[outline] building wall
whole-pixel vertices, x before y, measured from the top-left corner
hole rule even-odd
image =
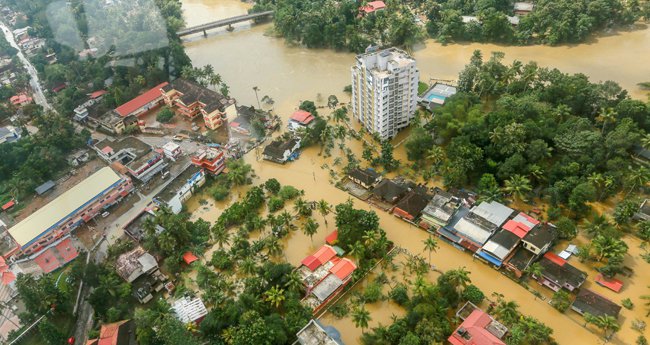
[[[103,193],[98,195],[81,208],[61,221],[58,226],[41,235],[38,239],[28,244],[15,253],[19,256],[24,255],[31,255],[50,244],[68,234],[82,224],[87,222],[99,214],[104,212],[105,209],[118,202],[133,190],[132,180],[127,177],[123,177],[120,181],[111,188]]]
[[[182,209],[183,204],[188,200],[189,200],[195,191],[197,189],[204,185],[206,181],[205,172],[201,170],[196,174],[185,184],[184,184],[172,198],[165,202],[172,212],[176,214],[180,213]]]
[[[162,154],[158,154],[154,160],[139,167],[133,167],[135,168],[128,167],[129,173],[134,177],[143,182],[147,182],[157,173],[161,171],[167,165],[163,158]]]
[[[353,117],[363,124],[370,133],[378,133],[382,139],[392,138],[402,129],[408,126],[413,118],[417,107],[417,94],[419,75],[415,60],[408,56],[405,52],[392,48],[387,50],[357,56],[356,65],[351,68],[352,82],[352,107]]]

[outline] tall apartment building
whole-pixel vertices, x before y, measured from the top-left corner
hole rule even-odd
[[[356,64],[351,68],[352,82],[352,110],[354,118],[361,122],[370,133],[378,133],[382,139],[392,138],[402,129],[408,126],[416,111],[418,91],[419,71],[416,65],[416,61],[405,52],[396,48],[392,48],[384,50],[357,55]]]

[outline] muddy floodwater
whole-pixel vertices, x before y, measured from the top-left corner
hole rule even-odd
[[[257,105],[253,86],[260,87],[259,98],[266,94],[275,100],[274,112],[285,120],[302,100],[326,99],[329,94],[336,94],[341,102],[348,102],[348,96],[341,91],[350,83],[350,69],[355,55],[327,50],[313,50],[287,45],[284,40],[265,35],[271,28],[271,24],[252,26],[242,23],[235,25],[234,33],[219,29],[210,32],[206,39],[201,34],[185,38],[185,48],[196,67],[210,64],[221,74],[239,104]],[[587,74],[592,81],[615,80],[635,97],[645,99],[645,95],[635,84],[650,80],[650,65],[645,60],[650,54],[650,29],[644,28],[634,31],[617,33],[595,39],[591,43],[574,46],[548,47],[544,46],[522,47],[507,47],[485,44],[442,45],[430,40],[413,51],[424,82],[430,78],[455,79],[475,49],[505,52],[507,60],[536,61],[542,66],[556,67],[565,72]],[[437,252],[433,254],[432,263],[442,270],[464,267],[471,272],[471,280],[488,296],[496,291],[517,302],[521,311],[542,321],[554,330],[553,335],[559,344],[603,344],[602,333],[595,329],[584,329],[582,319],[572,311],[560,314],[545,301],[536,298],[524,288],[482,263],[442,242]],[[332,166],[332,158],[326,159],[319,155],[319,148],[313,147],[303,151],[299,160],[286,165],[279,165],[259,160],[255,150],[246,155],[245,160],[253,166],[256,176],[254,183],[261,183],[270,177],[304,190],[307,200],[324,199],[334,205],[348,200],[351,196],[331,185],[329,172],[323,165]],[[596,271],[591,270],[587,287],[607,296],[617,303],[628,296],[636,304],[633,310],[622,309],[619,320],[623,327],[609,343],[616,344],[633,344],[639,333],[629,329],[633,319],[645,319],[645,308],[639,296],[648,293],[647,286],[650,282],[645,274],[650,266],[639,258],[638,241],[628,240],[631,255],[626,258],[626,264],[634,269],[635,276],[622,279],[627,285],[619,295],[592,283]],[[183,0],[186,22],[190,26],[245,13],[249,5],[238,0]],[[329,216],[327,226],[319,214],[313,214],[320,224],[319,232],[311,239],[297,230],[284,240],[287,261],[295,265],[325,242],[325,236],[333,230],[333,216]],[[382,211],[376,210],[390,239],[413,254],[425,254],[423,242],[428,234]],[[214,222],[229,202],[216,203],[206,195],[189,201],[188,208],[196,216]],[[323,320],[335,323],[347,344],[356,344],[362,331],[345,322],[337,322],[326,314]],[[394,307],[370,306],[374,322],[370,325],[389,324]],[[348,146],[360,157],[362,145],[352,141]],[[356,208],[374,209],[369,205],[354,198]],[[404,160],[404,151],[402,146],[396,150],[396,158]],[[544,291],[538,284],[530,283],[533,289]],[[395,142],[406,137],[403,132]],[[207,203],[199,203],[199,199],[206,199]],[[570,262],[579,264],[574,257]]]

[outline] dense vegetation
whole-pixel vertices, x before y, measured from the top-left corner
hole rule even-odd
[[[439,343],[445,342],[456,326],[449,316],[454,314],[465,302],[480,303],[485,297],[481,291],[475,286],[470,284],[469,272],[462,268],[448,271],[439,276],[435,284],[429,283],[423,275],[429,268],[425,262],[424,265],[411,266],[410,273],[416,276],[406,284],[399,283],[392,287],[388,294],[391,300],[405,308],[407,312],[404,317],[394,319],[393,323],[387,326],[381,326],[374,328],[369,332],[362,334],[362,344],[400,344],[419,345]],[[504,340],[510,345],[529,344],[554,344],[552,337],[553,330],[532,317],[523,315],[519,312],[517,303],[505,300],[502,295],[495,294],[496,301],[491,301],[490,307],[487,311],[510,329]],[[360,319],[356,310],[352,315],[355,322]],[[367,326],[367,321],[361,324]]]
[[[258,2],[251,11],[255,11],[275,7],[274,22],[276,32],[291,42],[301,43],[310,48],[329,48],[359,52],[363,52],[370,44],[377,44],[383,46],[402,46],[409,47],[423,39],[425,31],[414,22],[414,15],[406,5],[400,5],[395,2],[388,6],[386,10],[363,16],[359,16],[359,2],[352,0],[335,1],[331,0],[324,1],[312,0],[277,0],[273,6],[270,1],[263,0]]]
[[[513,2],[500,0],[477,0],[459,1],[453,0],[427,3],[427,30],[431,36],[442,42],[457,41],[470,41],[527,44],[547,44],[576,43],[585,41],[592,33],[619,25],[629,25],[643,16],[650,17],[650,6],[646,5],[643,11],[638,1],[600,0],[584,0],[580,1],[562,0],[543,0],[534,2],[535,8],[530,14],[520,17],[519,25],[511,25],[506,16],[514,16]],[[478,20],[464,23],[461,16],[475,16]]]
[[[534,63],[523,64],[517,61],[508,67],[502,63],[503,54],[497,52],[486,62],[478,51],[460,75],[459,93],[448,100],[445,106],[437,110],[432,120],[422,125],[423,130],[415,130],[406,147],[410,157],[416,161],[416,167],[431,167],[430,174],[441,174],[446,184],[453,186],[474,185],[480,194],[489,199],[503,199],[502,190],[513,198],[526,201],[532,196],[543,198],[555,207],[565,205],[574,218],[589,214],[588,202],[602,200],[620,191],[627,193],[636,191],[650,179],[647,167],[635,165],[630,158],[631,150],[650,129],[650,109],[644,102],[631,99],[615,82],[591,83],[583,74],[569,75],[554,69],[540,68]],[[433,133],[442,146],[432,145],[430,137]],[[555,219],[561,215],[557,210],[551,210],[551,217]]]
[[[63,168],[67,166],[67,154],[84,145],[91,135],[87,130],[77,133],[69,120],[61,116],[52,114],[45,114],[34,119],[33,124],[38,128],[38,132],[33,135],[25,135],[26,131],[23,130],[24,137],[20,140],[12,143],[7,143],[0,145],[0,168],[0,202],[5,202],[12,198],[20,201],[24,196],[32,194],[34,188],[51,178],[58,176]]]
[[[301,43],[310,48],[329,48],[361,52],[369,45],[411,47],[425,38],[423,25],[428,35],[441,42],[464,41],[493,42],[524,45],[531,44],[554,44],[584,42],[592,33],[619,26],[629,25],[642,18],[650,19],[650,3],[636,1],[605,0],[557,1],[546,0],[536,1],[534,12],[520,17],[519,25],[512,25],[507,18],[514,15],[513,1],[493,0],[385,1],[387,6],[385,10],[363,15],[359,8],[367,3],[349,0],[341,1],[257,0],[252,12],[275,9],[274,21],[276,32],[291,42]],[[463,21],[463,16],[474,16],[475,20]],[[422,26],[419,17],[427,19]]]
[[[11,9],[25,13],[28,19],[25,25],[31,26],[30,35],[46,39],[46,45],[31,60],[43,79],[45,88],[51,89],[66,82],[68,88],[52,96],[55,106],[61,113],[70,114],[74,108],[85,101],[89,92],[107,88],[110,93],[104,97],[104,109],[108,110],[127,101],[137,95],[141,90],[167,80],[170,74],[179,75],[182,68],[191,64],[175,32],[183,25],[181,3],[177,0],[167,0],[120,2],[112,6],[82,6],[82,1],[72,1],[67,5],[46,0],[25,1],[15,0],[5,0]],[[85,43],[97,48],[96,57],[80,55]],[[49,66],[44,56],[50,52],[56,52],[58,62]],[[112,84],[108,88],[104,81],[112,77]]]

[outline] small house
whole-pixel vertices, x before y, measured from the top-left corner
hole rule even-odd
[[[386,4],[382,1],[371,1],[366,4],[366,5],[359,8],[360,14],[363,15],[372,13],[383,10],[386,8]]]
[[[531,252],[536,255],[541,255],[547,252],[553,243],[556,238],[558,234],[556,227],[552,224],[547,223],[535,227],[526,234],[522,241],[522,246],[527,250]]]
[[[502,339],[508,330],[505,326],[497,321],[489,315],[468,301],[455,315],[463,321],[447,340],[451,345],[503,345],[507,344]]]
[[[296,334],[297,342],[293,344],[308,345],[343,345],[339,331],[332,326],[325,326],[319,321],[314,318]]]
[[[536,277],[538,282],[556,292],[563,288],[569,291],[573,291],[579,288],[585,281],[587,277],[586,272],[582,271],[567,263],[568,262],[552,252],[547,252],[539,262],[542,268],[542,272],[540,277]]]
[[[103,324],[100,329],[98,338],[88,340],[85,344],[88,345],[137,345],[135,328],[137,327],[132,320],[124,320],[109,324]]]
[[[456,198],[451,194],[438,189],[437,189],[435,194],[431,200],[423,210],[422,213],[420,225],[428,229],[432,227],[438,228],[447,225],[459,208],[461,203],[460,199]]]
[[[176,315],[177,318],[184,324],[192,323],[199,324],[208,313],[207,309],[201,299],[197,297],[184,296],[184,297],[177,300],[172,304],[172,309]]]
[[[397,183],[389,179],[383,179],[372,191],[373,196],[383,202],[385,202],[391,205],[395,205],[400,199],[408,193],[408,187]]]
[[[357,184],[361,186],[366,189],[369,189],[376,186],[380,182],[382,178],[380,174],[373,169],[369,168],[363,169],[356,168],[351,170],[348,174],[348,178]]]
[[[512,219],[507,221],[503,226],[489,241],[485,243],[475,256],[480,259],[499,268],[502,266],[503,262],[513,251],[525,236],[534,228],[539,224],[539,221],[523,213],[520,213]]]
[[[11,126],[8,126],[4,127],[0,127],[0,144],[2,144],[8,142],[13,142],[19,140],[21,136],[19,132],[17,131],[15,127]]]
[[[427,206],[432,197],[425,192],[417,189],[413,189],[406,194],[395,206],[392,211],[394,215],[400,218],[404,219],[408,221],[414,221],[421,214],[423,209]]]
[[[289,120],[287,125],[289,131],[294,131],[300,128],[307,128],[314,123],[315,118],[310,112],[303,110],[296,110],[293,114]]]
[[[157,204],[169,207],[172,212],[176,214],[180,213],[185,202],[190,199],[197,189],[204,185],[206,181],[206,175],[203,168],[193,165],[188,165],[185,169],[161,190],[154,198],[154,200]]]
[[[451,228],[447,227],[448,232],[453,233],[458,238],[457,243],[466,249],[475,252],[484,245],[487,241],[510,217],[515,212],[512,209],[495,201],[490,202],[484,202],[474,207]]]
[[[581,289],[571,307],[571,309],[582,315],[588,313],[596,317],[600,316],[607,315],[617,318],[621,309],[621,306],[602,296],[588,289]]]
[[[515,2],[513,8],[514,6],[514,13],[519,16],[524,16],[528,14],[533,11],[534,7],[534,4],[530,2]]]
[[[265,147],[263,153],[263,159],[281,164],[294,159],[294,155],[296,155],[300,146],[300,139],[296,138],[292,138],[288,139],[278,138]]]

